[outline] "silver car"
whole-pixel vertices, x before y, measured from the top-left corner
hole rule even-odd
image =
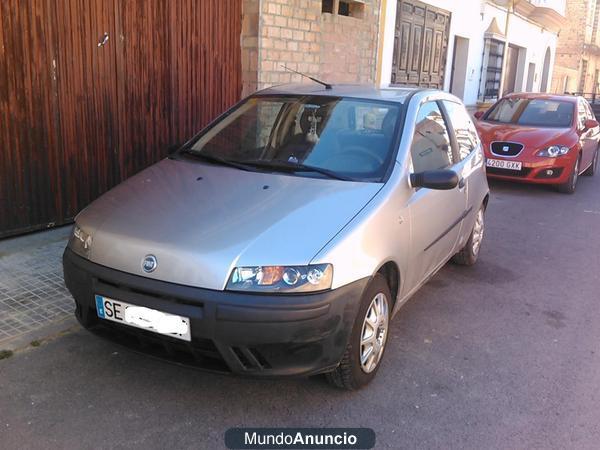
[[[371,87],[298,85],[266,89],[240,102],[168,157],[108,192],[79,214],[64,257],[65,282],[76,301],[76,316],[83,327],[142,351],[207,369],[257,376],[311,375],[324,372],[333,384],[351,390],[367,384],[379,369],[389,335],[390,320],[407,300],[450,259],[467,266],[476,263],[484,232],[484,216],[489,194],[480,142],[471,118],[457,97],[439,91],[403,88],[377,89]]]

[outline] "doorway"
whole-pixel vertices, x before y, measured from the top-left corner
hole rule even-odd
[[[391,85],[404,85],[443,89],[451,14],[447,11],[416,0],[398,0],[398,15],[395,30],[395,40],[392,65]]]
[[[506,95],[515,91],[516,79],[518,62],[519,52],[519,47],[510,44],[507,51],[507,56],[506,69],[504,75],[503,85],[503,89],[502,96]]]
[[[547,92],[548,90],[549,73],[550,69],[550,63],[551,55],[550,48],[547,48],[544,59],[542,76],[540,88],[540,92]]]
[[[451,93],[464,100],[464,93],[466,81],[469,43],[469,39],[458,36],[455,36],[454,43],[454,50],[452,63],[451,80],[450,89]]]
[[[528,71],[526,88],[526,92],[532,92],[533,90],[533,86],[535,78],[535,71],[536,65],[533,63],[529,63]]]

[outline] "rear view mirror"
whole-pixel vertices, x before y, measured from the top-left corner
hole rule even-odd
[[[474,115],[475,119],[480,120],[483,116],[486,113],[483,111],[478,111],[474,113]]]
[[[584,123],[584,128],[587,130],[595,128],[599,126],[599,122],[597,120],[591,119],[587,119]]]
[[[433,170],[410,174],[410,183],[413,188],[418,188],[420,187],[438,190],[450,190],[454,188],[459,184],[459,176],[453,170]]]

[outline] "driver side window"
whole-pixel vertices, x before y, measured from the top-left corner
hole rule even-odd
[[[414,173],[417,173],[429,170],[438,170],[448,168],[454,164],[454,159],[448,130],[443,116],[437,102],[429,102],[421,106],[417,116],[414,135],[411,146],[411,154]]]

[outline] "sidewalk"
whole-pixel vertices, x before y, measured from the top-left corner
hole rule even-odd
[[[9,341],[72,317],[74,308],[73,300],[64,285],[61,258],[72,227],[68,226],[36,233],[19,237],[0,240],[0,349]]]

